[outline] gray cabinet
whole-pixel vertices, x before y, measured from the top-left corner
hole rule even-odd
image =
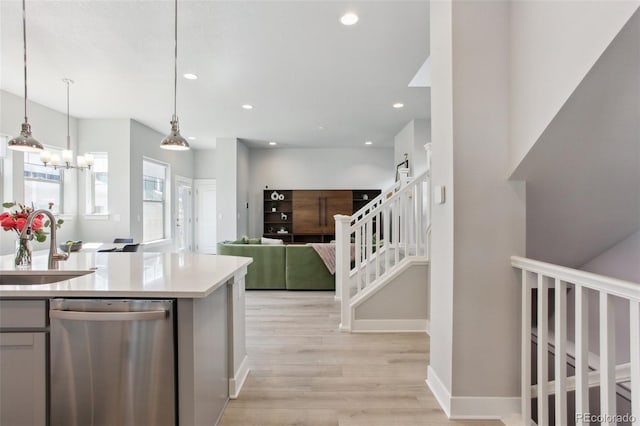
[[[0,425],[31,426],[43,426],[47,424],[46,368],[47,348],[46,300],[0,300]]]

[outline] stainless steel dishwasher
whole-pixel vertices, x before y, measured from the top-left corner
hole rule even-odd
[[[176,425],[176,378],[173,300],[111,299],[52,299],[50,303],[51,357],[50,370],[51,426],[109,426]]]

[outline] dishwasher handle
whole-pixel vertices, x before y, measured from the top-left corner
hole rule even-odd
[[[55,310],[51,309],[49,312],[50,319],[54,319],[78,321],[128,321],[151,320],[162,320],[166,319],[169,311],[163,310],[128,312],[89,312],[77,311]]]

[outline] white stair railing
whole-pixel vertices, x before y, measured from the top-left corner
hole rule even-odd
[[[577,426],[590,424],[585,414],[598,415],[602,425],[615,425],[620,416],[634,416],[640,423],[640,284],[625,281],[516,256],[511,258],[512,266],[521,270],[522,298],[522,317],[521,366],[522,376],[521,405],[523,424],[535,424],[532,419],[532,397],[537,398],[537,414],[538,424],[545,425],[549,423],[549,395],[553,395],[555,400],[555,425],[567,424],[567,393],[575,389],[575,418]],[[629,340],[630,344],[629,363],[616,365],[616,327],[614,319],[614,299],[618,299],[616,304],[629,303]],[[588,328],[589,314],[588,292],[597,292],[599,307],[599,364],[589,367],[589,335]],[[618,413],[616,407],[617,384],[631,382],[631,413]],[[573,345],[567,339],[567,310],[568,296],[575,299],[574,329],[575,341]],[[537,338],[537,386],[532,386],[531,365],[532,334],[534,330]],[[589,387],[600,386],[600,413],[589,411]],[[574,346],[575,375],[567,378],[567,348]],[[549,330],[549,289],[554,289],[553,336],[551,340]],[[549,343],[554,346],[554,378],[549,378]],[[532,308],[537,311],[537,324],[532,324]],[[538,292],[536,307],[532,306],[534,289]],[[617,336],[624,339],[628,336]]]
[[[398,182],[389,190],[384,192],[352,216],[336,215],[336,298],[341,299],[341,330],[351,330],[351,303],[361,295],[364,291],[385,278],[407,257],[416,257],[428,260],[430,228],[429,223],[429,186],[428,171],[406,183]]]

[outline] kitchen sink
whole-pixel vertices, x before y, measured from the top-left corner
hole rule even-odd
[[[86,275],[95,272],[93,271],[2,271],[0,274],[0,285],[27,285],[50,284]]]

